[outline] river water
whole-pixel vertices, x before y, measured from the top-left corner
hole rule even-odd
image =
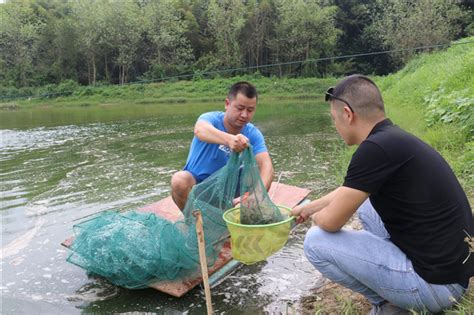
[[[66,262],[68,250],[59,244],[71,235],[73,225],[89,215],[112,209],[129,210],[138,208],[168,196],[171,175],[183,166],[193,134],[193,125],[199,114],[206,111],[223,109],[223,104],[184,103],[125,106],[121,105],[74,107],[45,106],[34,109],[0,110],[0,148],[1,280],[0,289],[2,314],[59,314],[144,312],[160,314],[203,314],[206,310],[203,290],[198,287],[179,300],[152,289],[130,290],[116,287],[101,279],[89,278],[82,269]],[[342,146],[331,123],[327,108],[323,103],[309,100],[267,100],[261,97],[254,122],[263,132],[274,163],[276,177],[281,174],[281,182],[311,189],[315,196],[337,185],[340,166],[337,162]],[[302,245],[307,226],[300,226],[293,231],[285,248],[263,262],[250,266],[242,266],[211,290],[216,313],[225,314],[291,313],[298,310],[298,301],[312,289],[321,285],[321,278],[304,257]]]

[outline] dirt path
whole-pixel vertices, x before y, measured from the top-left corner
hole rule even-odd
[[[372,307],[365,297],[328,280],[326,284],[322,287],[312,291],[310,295],[305,297],[301,300],[302,314],[367,314]]]

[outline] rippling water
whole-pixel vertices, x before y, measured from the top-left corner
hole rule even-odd
[[[128,290],[116,287],[100,279],[89,278],[83,270],[66,262],[68,251],[59,244],[72,234],[72,226],[83,218],[98,212],[111,209],[131,210],[168,196],[170,175],[184,165],[193,132],[193,122],[202,111],[221,109],[221,104],[135,106],[132,116],[129,109],[110,107],[106,116],[101,109],[47,109],[8,111],[0,112],[0,171],[1,257],[0,268],[2,278],[0,287],[2,314],[27,313],[64,314],[86,312],[111,312],[205,313],[204,293],[197,288],[179,300],[150,289],[140,290]],[[311,188],[316,195],[336,185],[338,164],[330,161],[336,159],[342,145],[332,127],[325,108],[306,101],[260,103],[255,122],[263,131],[274,162],[276,174],[281,174],[281,182]],[[298,227],[292,234],[285,248],[264,262],[251,266],[242,266],[211,291],[216,312],[227,314],[246,312],[252,314],[265,312],[285,313],[295,309],[299,299],[311,289],[320,285],[320,278],[304,257],[302,247],[306,227]]]

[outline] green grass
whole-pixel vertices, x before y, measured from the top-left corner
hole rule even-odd
[[[84,87],[76,86],[69,96],[50,97],[39,97],[23,98],[0,103],[0,108],[8,108],[12,107],[25,108],[42,105],[53,106],[80,106],[84,104],[96,105],[105,104],[152,104],[164,103],[168,104],[181,103],[212,102],[224,100],[229,87],[235,82],[244,80],[253,82],[257,87],[261,98],[294,98],[303,99],[316,97],[320,98],[328,86],[337,82],[334,78],[323,79],[317,78],[285,79],[268,78],[257,75],[249,75],[230,78],[220,78],[209,80],[202,80],[139,84],[132,84],[121,86],[110,86]],[[38,91],[35,95],[43,94]]]

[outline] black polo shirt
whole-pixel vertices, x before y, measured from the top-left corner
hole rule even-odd
[[[358,148],[352,157],[343,185],[369,193],[371,202],[383,221],[393,243],[399,247],[412,262],[416,272],[429,283],[440,284],[460,283],[466,287],[470,276],[474,276],[474,252],[466,262],[465,260],[469,255],[469,247],[465,240],[466,232],[473,237],[473,217],[467,197],[450,167],[440,154],[424,142],[394,125],[387,119],[378,123]]]

